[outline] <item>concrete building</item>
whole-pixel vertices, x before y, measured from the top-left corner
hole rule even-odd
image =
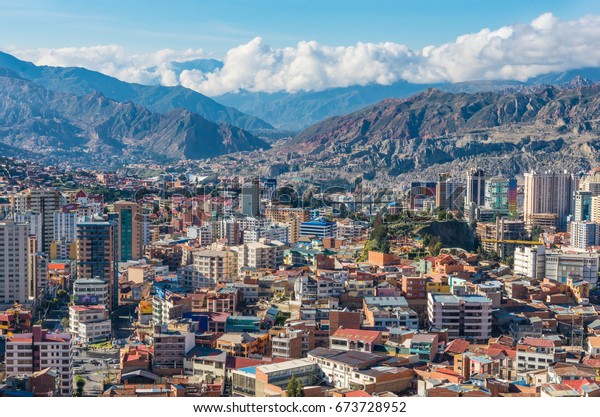
[[[482,206],[485,202],[486,188],[486,175],[483,169],[473,169],[468,172],[467,177],[466,196],[465,205],[472,203],[478,206]]]
[[[539,173],[534,171],[529,173],[524,174],[525,179],[524,196],[524,219],[529,228],[533,225],[533,215],[538,214],[556,214],[558,217],[558,227],[564,230],[566,225],[567,216],[574,212],[574,203],[573,194],[578,188],[578,177],[565,171],[561,173],[549,172]]]
[[[73,282],[73,300],[75,305],[94,305],[98,304],[108,306],[109,300],[109,284],[105,280],[98,278],[79,278]]]
[[[193,254],[194,266],[195,270],[212,281],[217,283],[224,282],[232,282],[237,275],[237,256],[236,252],[227,249],[225,250],[204,250],[198,251]]]
[[[492,324],[491,307],[493,302],[486,297],[475,295],[467,295],[461,296],[429,293],[427,309],[429,324],[434,327],[441,329],[448,329],[448,336],[450,340],[458,338],[463,338],[476,343],[487,343],[491,334]]]
[[[40,243],[41,250],[47,253],[49,252],[50,244],[54,238],[54,213],[60,211],[65,200],[57,189],[29,189],[13,196],[11,200],[13,213],[23,213],[28,210],[32,212],[40,214],[42,219],[42,233]]]
[[[108,306],[110,311],[118,306],[118,251],[117,228],[116,224],[112,221],[86,221],[78,224],[77,231],[77,275],[78,279],[85,279],[98,278],[107,282],[109,291]]]
[[[330,335],[330,348],[332,349],[348,351],[369,352],[373,352],[375,344],[380,344],[382,340],[382,333],[379,331],[352,329],[338,328],[334,333]]]
[[[600,241],[600,228],[597,223],[588,221],[573,221],[569,223],[570,239],[570,246],[577,249],[585,250],[592,246],[596,246]]]
[[[6,352],[5,359],[7,376],[14,376],[33,373],[48,368],[54,368],[60,376],[60,396],[71,396],[73,387],[72,364],[73,353],[72,348],[72,335],[67,333],[52,333],[38,325],[34,325],[31,333],[16,334],[6,339]]]
[[[365,324],[372,327],[382,327],[391,328],[396,327],[417,330],[419,326],[419,321],[418,314],[409,307],[408,303],[404,297],[365,297],[363,300],[363,310],[365,317]]]
[[[557,359],[557,350],[553,341],[548,339],[526,337],[519,341],[517,345],[516,365],[518,373],[521,373],[541,369],[547,369],[549,365]]]
[[[315,220],[301,223],[300,228],[300,236],[314,236],[320,238],[336,237],[337,231],[337,225],[335,222],[331,222],[320,218]]]
[[[578,277],[588,282],[592,288],[597,286],[598,282],[598,272],[599,254],[582,252],[580,253],[569,253],[554,251],[547,251],[546,258],[545,277],[566,284],[569,277]]]
[[[194,333],[190,332],[168,331],[165,326],[155,326],[153,336],[154,355],[153,358],[153,369],[155,372],[163,370],[170,370],[177,369],[182,370],[184,366],[184,359],[186,355],[194,346]]]
[[[536,246],[521,246],[516,249],[514,253],[514,266],[513,270],[516,275],[521,275],[542,280],[545,276],[545,265],[546,249],[544,245],[538,245]]]
[[[111,322],[105,305],[91,305],[87,306],[77,305],[71,305],[69,308],[69,331],[74,337],[77,343],[87,344],[110,340],[111,336]]]
[[[240,200],[240,210],[244,215],[254,217],[258,216],[260,213],[259,201],[259,197],[260,187],[259,178],[253,178],[252,180],[244,184],[241,189]]]
[[[142,231],[143,219],[141,216],[141,208],[136,202],[123,201],[119,201],[113,204],[114,211],[118,214],[118,258],[120,262],[126,262],[130,260],[139,260],[143,255],[143,240]]]
[[[81,219],[76,212],[55,212],[53,215],[54,227],[53,242],[61,241],[70,242],[75,242],[77,238],[77,224]]]
[[[28,288],[28,227],[26,223],[17,223],[10,221],[0,223],[0,304],[4,304],[11,305],[16,302],[21,303],[27,302],[29,293]]]
[[[238,274],[241,269],[246,267],[260,269],[276,269],[279,265],[283,264],[284,258],[284,252],[285,244],[279,241],[273,241],[266,239],[261,239],[257,242],[245,244],[231,249],[237,251],[237,264]]]

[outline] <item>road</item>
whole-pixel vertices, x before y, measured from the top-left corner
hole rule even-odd
[[[107,364],[106,361],[113,360],[118,360],[119,356],[119,349],[97,350],[90,350],[86,351],[78,348],[73,360],[73,368],[81,368],[81,372],[74,372],[75,375],[81,375],[86,382],[84,389],[85,393],[96,391],[104,391],[104,381],[116,382],[119,373],[118,364]],[[100,362],[100,365],[94,365],[90,362],[94,360]]]

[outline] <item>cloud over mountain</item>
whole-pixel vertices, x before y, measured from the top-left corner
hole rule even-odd
[[[260,36],[228,51],[223,61],[223,67],[207,72],[197,69],[174,70],[171,61],[189,61],[203,57],[202,50],[174,51],[164,50],[146,54],[130,54],[120,46],[27,50],[10,50],[13,54],[38,64],[66,66],[77,65],[100,71],[127,81],[149,84],[182,85],[208,95],[217,95],[242,89],[251,91],[276,92],[318,91],[330,88],[373,83],[388,84],[401,80],[417,83],[452,82],[488,79],[524,80],[545,73],[583,67],[600,66],[600,15],[589,15],[573,20],[561,20],[547,12],[529,23],[502,27],[496,30],[484,29],[478,32],[460,36],[453,42],[413,50],[404,45],[390,42],[378,43],[359,43],[349,46],[326,46],[314,41],[302,41],[293,47],[273,48]]]

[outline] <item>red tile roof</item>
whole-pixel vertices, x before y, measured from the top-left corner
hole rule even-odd
[[[444,353],[450,353],[459,354],[463,353],[467,350],[471,343],[467,341],[462,339],[456,339],[452,341],[445,347]]]

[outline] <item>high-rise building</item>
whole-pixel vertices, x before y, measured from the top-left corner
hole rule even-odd
[[[33,373],[48,368],[54,368],[60,376],[60,396],[71,396],[73,376],[72,371],[73,349],[71,333],[52,333],[38,325],[34,325],[31,333],[15,334],[6,339],[6,354],[5,359],[7,376],[14,376]]]
[[[65,201],[60,192],[55,189],[31,189],[15,195],[11,199],[13,213],[24,213],[29,210],[32,212],[40,214],[42,219],[42,231],[41,238],[39,243],[42,251],[48,253],[51,243],[54,239],[54,213],[60,210]]]
[[[17,223],[10,221],[0,222],[0,304],[25,303],[28,299],[28,278],[27,267],[28,245],[28,225],[25,223]]]
[[[36,247],[32,249],[34,249],[34,253],[38,251],[42,251],[43,227],[43,218],[41,214],[30,210],[25,211],[20,213],[15,213],[14,217],[14,221],[18,223],[28,223],[28,234],[31,236],[35,236]]]
[[[466,205],[473,203],[478,206],[484,205],[485,200],[486,188],[485,190],[486,182],[486,177],[485,172],[481,169],[473,169],[467,174]]]
[[[408,193],[408,201],[407,203],[411,210],[424,210],[423,203],[426,201],[435,200],[437,183],[435,182],[412,182],[410,189]]]
[[[582,178],[581,183],[581,190],[591,192],[593,196],[600,196],[600,168],[596,168],[591,170],[587,175]]]
[[[562,173],[548,172],[540,173],[533,171],[524,175],[525,179],[524,198],[524,218],[528,227],[533,226],[536,214],[556,214],[559,228],[564,229],[566,225],[567,216],[573,212],[574,204],[573,193],[578,189],[578,177],[565,171]]]
[[[71,242],[75,242],[77,237],[76,230],[77,232],[77,224],[80,218],[77,212],[73,211],[71,212],[56,212],[53,214],[54,220],[54,229],[53,242],[60,241]]]
[[[48,256],[43,252],[36,251],[37,245],[37,239],[34,235],[30,235],[28,239],[27,267],[28,283],[28,297],[35,300],[40,298],[45,290],[46,291],[48,287]]]
[[[575,199],[574,220],[577,222],[583,222],[591,220],[592,198],[592,192],[588,191],[580,191],[575,191]]]
[[[240,209],[243,214],[248,216],[255,217],[260,214],[259,199],[260,186],[259,185],[259,178],[253,178],[251,181],[244,184],[241,189],[240,200]]]
[[[592,246],[596,246],[599,242],[599,236],[600,229],[597,223],[586,221],[573,221],[569,223],[570,233],[570,245],[571,247],[584,250]]]
[[[440,174],[436,185],[435,204],[439,209],[450,210],[462,210],[465,202],[464,193],[464,186],[455,182],[450,182],[450,174],[444,173]]]
[[[485,207],[503,214],[508,215],[513,218],[517,216],[517,204],[516,200],[517,196],[517,182],[515,178],[507,179],[508,178],[495,177],[486,180],[485,189]]]
[[[136,202],[123,201],[119,201],[113,204],[114,211],[118,214],[118,247],[119,261],[124,262],[131,260],[137,260],[141,258],[143,253],[143,236],[142,229],[144,217],[141,214],[140,206]]]
[[[78,279],[87,279],[98,278],[107,282],[109,290],[109,305],[107,306],[110,310],[118,306],[118,269],[117,250],[118,246],[117,235],[117,227],[114,221],[86,221],[78,224],[77,231],[77,275]]]

